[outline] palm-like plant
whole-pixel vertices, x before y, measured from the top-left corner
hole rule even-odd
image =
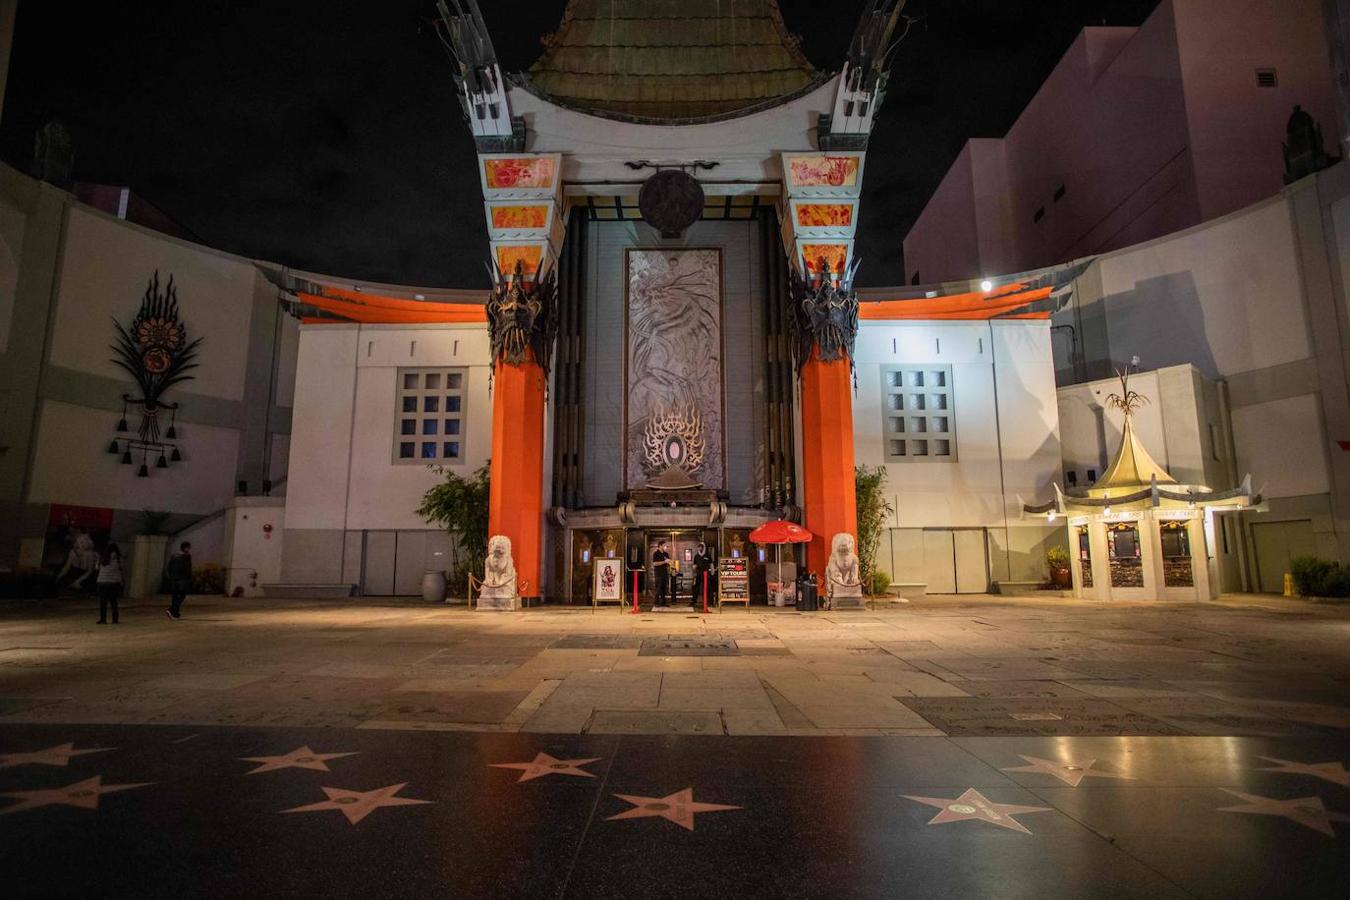
[[[157,269],[144,292],[139,311],[128,329],[114,319],[117,341],[111,347],[115,355],[111,361],[130,375],[140,389],[141,397],[135,400],[143,406],[139,434],[141,441],[159,442],[158,412],[162,408],[176,409],[176,404],[166,404],[160,399],[169,388],[194,378],[188,372],[197,367],[195,360],[202,337],[188,342],[186,328],[179,319],[176,291],[172,275],[162,292]]]
[[[1121,393],[1110,393],[1105,399],[1106,404],[1123,412],[1128,417],[1132,415],[1135,410],[1150,401],[1146,396],[1129,389],[1128,382],[1130,367],[1126,367],[1123,371],[1117,368],[1116,372],[1121,382]]]

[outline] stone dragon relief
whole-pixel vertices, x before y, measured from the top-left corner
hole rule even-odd
[[[630,249],[627,254],[628,303],[627,318],[627,423],[624,478],[627,489],[642,488],[667,468],[677,467],[706,488],[725,488],[721,319],[721,252],[716,249]]]

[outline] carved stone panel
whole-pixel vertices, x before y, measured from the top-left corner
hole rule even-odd
[[[629,249],[626,254],[626,385],[624,483],[629,490],[643,487],[672,465],[681,469],[704,488],[725,489],[725,476],[722,344],[722,261],[719,249]]]

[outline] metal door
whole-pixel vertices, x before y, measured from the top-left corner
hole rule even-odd
[[[1252,527],[1259,591],[1269,593],[1283,593],[1283,575],[1290,571],[1290,562],[1294,557],[1316,555],[1316,546],[1310,519],[1279,522],[1254,523]]]
[[[955,563],[955,546],[953,532],[945,529],[923,530],[923,540],[926,593],[939,594],[957,593],[957,585]]]
[[[397,533],[395,561],[394,594],[401,596],[421,595],[423,576],[427,569],[426,560],[426,541],[427,533],[423,531],[403,531]]]
[[[392,531],[367,531],[364,536],[361,592],[366,596],[389,596],[395,594],[395,568],[397,553],[397,534]]]
[[[955,580],[957,593],[985,593],[989,587],[986,535],[984,529],[958,529],[953,532]]]

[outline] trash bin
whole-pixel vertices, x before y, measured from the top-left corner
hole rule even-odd
[[[797,596],[796,607],[798,611],[817,611],[819,607],[817,588],[815,582],[804,577],[798,580],[797,587]]]

